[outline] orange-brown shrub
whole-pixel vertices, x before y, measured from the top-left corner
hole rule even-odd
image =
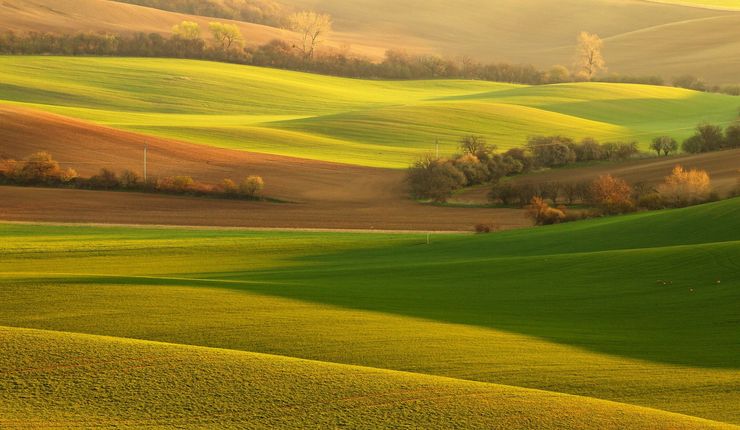
[[[674,206],[679,206],[706,201],[712,192],[710,176],[706,171],[697,169],[684,170],[682,166],[677,165],[672,172],[658,188],[658,192],[665,203]]]
[[[498,231],[500,230],[500,226],[494,223],[479,223],[474,226],[474,229],[476,233],[480,234],[484,234],[493,232]]]
[[[541,197],[533,197],[530,204],[527,207],[527,215],[534,220],[537,225],[547,225],[556,224],[562,222],[567,218],[564,210],[550,207]]]
[[[606,213],[611,214],[623,213],[633,211],[635,207],[632,197],[632,189],[628,183],[621,179],[612,177],[611,175],[605,175],[598,178],[592,182],[589,191],[590,202]]]
[[[247,176],[239,185],[239,193],[248,197],[258,197],[264,188],[264,182],[262,178],[258,176]]]

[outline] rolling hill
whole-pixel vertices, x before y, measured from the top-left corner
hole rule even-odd
[[[605,57],[611,71],[622,74],[661,75],[668,79],[685,74],[693,74],[716,83],[737,83],[740,69],[736,53],[740,51],[740,12],[726,11],[633,0],[568,0],[562,1],[540,0],[506,0],[486,1],[466,0],[454,2],[411,0],[402,1],[350,0],[288,0],[286,4],[325,11],[333,14],[338,32],[354,34],[356,41],[377,40],[396,37],[400,46],[422,47],[452,56],[466,55],[490,61],[526,62],[547,68],[555,64],[571,65],[575,49],[575,37],[581,31],[595,32],[605,39]],[[740,6],[736,1],[717,1],[716,5]],[[685,3],[712,4],[698,1]],[[412,13],[419,9],[425,13]]]
[[[544,429],[605,429],[647,425],[657,429],[730,429],[730,425],[635,406],[540,391],[399,372],[301,360],[260,354],[86,335],[0,327],[4,353],[0,359],[0,399],[4,406],[0,414],[0,424],[6,429],[37,427],[137,427],[158,428],[185,426],[229,428],[260,427],[281,428],[350,426],[354,428],[385,428],[414,425],[429,428],[444,428],[464,422],[466,426],[491,428],[528,429],[534,421]],[[55,387],[41,398],[35,394],[42,387]],[[163,397],[163,389],[178,394]]]
[[[590,0],[586,3],[579,0],[556,1],[546,0],[500,0],[483,2],[468,0],[454,2],[407,0],[402,2],[385,0],[284,0],[283,4],[295,9],[308,8],[331,13],[334,17],[335,31],[328,44],[339,49],[348,46],[357,53],[379,60],[388,48],[406,49],[413,52],[437,53],[452,57],[467,56],[486,61],[524,62],[547,68],[555,64],[572,65],[576,34],[582,31],[596,32],[606,40],[605,55],[611,71],[619,74],[660,75],[669,80],[676,76],[692,74],[716,84],[730,83],[737,84],[740,68],[736,53],[740,51],[740,12],[735,0],[679,1],[652,2],[639,0]],[[104,0],[61,1],[57,0],[5,0],[0,5],[0,30],[68,32],[86,31],[105,32],[148,32],[168,33],[173,25],[185,19],[205,24],[214,19],[180,14]],[[245,23],[238,23],[249,44],[264,43],[274,38],[293,39],[292,33],[278,29]]]
[[[669,134],[679,139],[690,135],[696,124],[703,121],[726,124],[736,118],[740,99],[724,95],[700,93],[676,88],[623,84],[589,83],[551,85],[531,87],[488,82],[449,80],[417,81],[369,81],[338,78],[269,69],[195,61],[148,59],[36,57],[0,57],[0,102],[39,109],[126,130],[217,147],[367,166],[406,168],[418,155],[432,151],[438,138],[442,154],[453,153],[461,136],[478,133],[503,149],[522,145],[528,135],[560,133],[578,138],[589,136],[604,140],[638,140],[645,145],[655,136]]]
[[[434,235],[429,246],[424,235],[273,232],[184,229],[146,229],[0,224],[0,277],[0,326],[69,332],[253,352],[550,391],[641,406],[737,425],[740,421],[737,409],[739,380],[737,313],[740,201],[736,199],[684,209],[654,212],[482,236]],[[569,427],[558,416],[553,423],[538,415],[531,418],[536,426]],[[301,397],[301,379],[290,376],[286,393]],[[479,407],[477,401],[457,402],[456,415]],[[169,404],[185,401],[190,392],[176,390]],[[13,353],[33,360],[33,348]],[[527,420],[535,411],[514,406]],[[351,383],[338,392],[353,391]],[[486,403],[488,412],[501,410]],[[103,399],[92,404],[105,409]]]

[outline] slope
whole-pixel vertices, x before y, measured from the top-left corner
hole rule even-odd
[[[1,59],[0,100],[88,120],[118,128],[226,148],[379,167],[406,167],[416,157],[434,148],[434,138],[440,138],[442,154],[454,152],[458,138],[466,134],[482,134],[502,148],[520,146],[526,136],[538,133],[560,133],[580,137],[590,136],[606,139],[637,139],[645,145],[654,136],[668,133],[680,138],[689,135],[694,125],[702,121],[727,123],[736,117],[738,102],[734,97],[662,87],[619,84],[580,84],[527,87],[487,82],[444,80],[395,82],[353,80],[251,67],[191,61],[139,59],[8,57]]]
[[[733,423],[740,422],[734,404],[738,403],[738,334],[736,317],[740,199],[697,207],[590,221],[555,227],[502,233],[489,236],[434,236],[430,246],[422,235],[378,235],[101,228],[3,225],[2,306],[0,325],[79,332],[254,351],[327,361],[425,373],[581,395],[639,405]]]
[[[535,425],[540,428],[601,429],[632,427],[683,429],[735,428],[728,425],[639,407],[539,391],[396,372],[308,361],[267,355],[92,336],[21,329],[0,328],[0,336],[5,352],[0,359],[0,398],[4,406],[0,416],[0,424],[5,428],[60,426],[119,428],[189,426],[226,428],[259,427],[282,428],[350,426],[356,428],[388,428],[413,425],[428,428],[445,428],[462,422],[471,427],[522,429]]]
[[[311,8],[332,13],[339,31],[353,34],[357,41],[380,40],[392,35],[402,41],[401,45],[418,46],[453,56],[466,55],[487,60],[533,63],[545,68],[557,64],[572,65],[577,33],[581,31],[595,32],[606,39],[605,56],[611,71],[622,74],[638,74],[661,75],[667,78],[690,73],[717,83],[736,83],[740,66],[735,55],[740,49],[740,13],[734,12],[630,0],[590,0],[584,5],[583,1],[518,0],[431,2],[418,0],[394,1],[354,0],[348,1],[326,0],[285,0],[285,4]]]
[[[349,46],[353,52],[379,59],[388,48],[444,54],[453,57],[464,55],[488,61],[528,62],[543,67],[572,63],[576,35],[583,30],[595,32],[606,38],[606,55],[611,71],[623,74],[663,75],[666,79],[689,73],[716,83],[736,83],[740,65],[733,54],[740,50],[740,14],[735,10],[718,10],[724,8],[737,9],[737,3],[721,0],[690,3],[711,6],[716,8],[685,7],[684,2],[653,2],[633,0],[590,0],[587,8],[578,0],[555,2],[547,0],[500,0],[482,3],[472,0],[452,3],[409,0],[401,2],[357,0],[349,1],[323,0],[285,0],[284,4],[297,8],[308,8],[331,13],[335,17],[336,30],[327,45],[340,48]],[[214,19],[180,14],[104,0],[78,0],[74,2],[6,0],[0,6],[0,29],[23,31],[76,32],[83,31],[122,33],[139,32],[168,33],[173,25],[186,19],[200,23],[203,28]],[[291,40],[296,37],[288,31],[236,21],[249,44],[264,43],[275,38]]]
[[[75,168],[84,176],[94,175],[103,167],[119,172],[128,169],[143,175],[143,146],[147,144],[147,167],[150,177],[186,175],[202,181],[217,183],[226,177],[238,181],[248,175],[261,175],[266,181],[265,195],[292,203],[254,202],[109,192],[0,187],[0,197],[3,203],[0,215],[4,220],[17,220],[229,226],[255,227],[429,230],[470,230],[474,224],[495,218],[505,228],[527,226],[529,222],[518,209],[489,209],[477,211],[417,204],[408,198],[404,185],[404,172],[400,170],[373,168],[223,149],[148,136],[109,128],[40,111],[10,106],[0,106],[0,158],[22,159],[37,151],[47,150],[65,167]]]

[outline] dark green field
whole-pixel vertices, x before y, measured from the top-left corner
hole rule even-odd
[[[186,355],[176,363],[210,372],[225,372],[228,387],[246,380],[260,387],[260,398],[239,406],[250,411],[223,417],[207,406],[245,400],[246,391],[225,387],[216,398],[194,396],[192,390],[203,389],[197,381],[148,400],[157,406],[147,414],[166,423],[169,416],[203,408],[204,425],[236,425],[238,416],[266,426],[282,413],[278,405],[293,394],[318,414],[278,422],[283,426],[305,425],[371,427],[380,414],[390,413],[400,426],[412,422],[444,427],[469,412],[475,426],[563,428],[563,416],[538,414],[538,408],[495,398],[502,384],[621,403],[575,406],[587,398],[557,397],[561,410],[573,411],[571,428],[620,428],[618,416],[638,414],[633,428],[703,428],[710,425],[687,416],[740,425],[737,405],[740,400],[740,332],[737,318],[740,295],[740,200],[735,199],[691,208],[647,213],[489,235],[432,235],[429,245],[424,235],[402,235],[42,226],[18,224],[1,224],[0,296],[2,335],[8,345],[33,337],[50,338],[37,344],[70,361],[92,354],[64,342],[99,343],[126,350],[127,360]],[[7,426],[25,412],[50,422],[71,417],[82,420],[108,413],[117,420],[141,419],[135,399],[106,406],[106,395],[85,384],[66,386],[65,378],[95,378],[118,392],[120,383],[152,391],[149,378],[117,379],[119,370],[98,374],[83,366],[69,366],[63,379],[27,380],[17,364],[44,353],[27,347],[13,349],[1,366],[4,401],[11,406],[0,417]],[[340,370],[359,374],[337,382],[342,388],[332,388],[325,376],[315,376],[319,393],[314,399],[299,382],[328,365],[302,361],[284,362],[274,355],[359,366]],[[382,408],[343,416],[340,402],[361,386],[374,399],[395,392]],[[113,339],[20,330],[12,327],[99,335],[212,348],[202,349]],[[159,370],[160,384],[176,383],[183,371],[179,364]],[[274,391],[251,379],[267,369],[276,373]],[[62,386],[92,409],[68,409],[74,397],[54,395]],[[414,384],[432,384],[423,390],[427,404],[414,395]],[[387,372],[373,378],[371,368],[410,372],[415,375]],[[454,410],[440,408],[441,399],[455,398]],[[176,409],[171,402],[185,397],[191,408]],[[457,390],[473,389],[489,393],[463,397]],[[640,406],[683,415],[663,416]],[[413,405],[414,413],[403,419],[404,405]],[[272,354],[254,363],[254,353]],[[303,370],[274,370],[286,364]],[[213,370],[228,363],[230,371]],[[427,380],[425,375],[452,378]],[[362,381],[367,376],[381,387]],[[485,384],[473,387],[466,380]]]

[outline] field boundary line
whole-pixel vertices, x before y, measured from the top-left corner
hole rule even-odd
[[[250,227],[228,226],[184,225],[168,224],[102,223],[34,221],[26,221],[6,220],[0,219],[0,224],[37,226],[83,227],[100,227],[125,228],[179,230],[238,231],[271,232],[294,232],[337,233],[384,234],[397,234],[401,235],[405,234],[422,235],[429,233],[451,235],[471,235],[475,232],[462,230],[427,230],[421,229],[417,230],[405,229],[352,229],[330,228],[303,228],[281,227]]]

